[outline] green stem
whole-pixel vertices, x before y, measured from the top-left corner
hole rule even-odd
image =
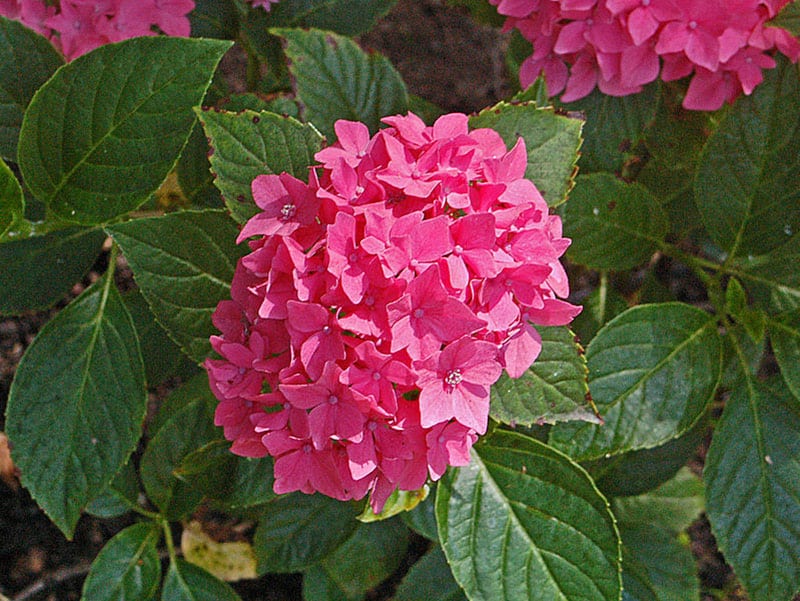
[[[161,522],[168,553],[171,561],[173,564],[175,562],[177,555],[173,538],[170,526],[170,522],[159,515]]]

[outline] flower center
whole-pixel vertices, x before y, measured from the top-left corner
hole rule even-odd
[[[328,403],[332,405],[334,405],[338,403],[339,401],[338,397],[335,395],[330,395],[328,399]]]
[[[290,204],[284,204],[280,210],[281,220],[286,221],[291,219],[295,216],[297,209],[295,205],[290,203]]]
[[[419,308],[415,310],[413,314],[415,318],[420,319],[424,316],[425,312],[422,308]]]
[[[463,379],[460,369],[455,369],[447,372],[444,381],[448,386],[454,387],[461,383]]]

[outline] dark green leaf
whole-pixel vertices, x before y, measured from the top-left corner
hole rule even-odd
[[[315,565],[304,571],[303,576],[302,588],[304,601],[351,601],[338,585],[320,565]]]
[[[154,387],[160,384],[170,377],[190,375],[196,367],[181,351],[179,347],[170,339],[165,331],[156,321],[147,303],[140,292],[136,290],[124,294],[123,299],[134,322],[141,345],[147,383],[149,387]]]
[[[793,0],[784,6],[775,18],[768,22],[768,25],[779,27],[786,29],[795,37],[800,36],[800,2]]]
[[[235,39],[239,29],[239,18],[237,10],[232,0],[195,0],[195,6],[189,15],[191,26],[191,33],[192,37],[227,39]]]
[[[47,308],[68,293],[73,285],[78,282],[94,263],[100,253],[105,234],[99,229],[70,228],[39,236],[30,237],[16,241],[0,244],[0,314],[17,314],[27,310]]]
[[[17,144],[24,113],[33,95],[65,61],[49,41],[18,22],[0,16],[0,157],[13,161],[17,161]]]
[[[603,171],[613,173],[621,170],[629,152],[644,136],[645,129],[653,120],[656,114],[660,96],[660,84],[657,82],[648,86],[640,93],[621,97],[613,97],[596,90],[583,99],[564,105],[567,110],[583,112],[587,121],[583,131],[584,139],[579,166],[582,173]]]
[[[201,102],[217,64],[231,42],[159,36],[135,38],[116,44],[105,45],[68,63],[36,93],[25,114],[20,134],[19,163],[25,181],[35,196],[46,203],[53,212],[68,221],[90,225],[108,222],[137,208],[156,190],[175,164],[195,122],[192,107]]]
[[[696,423],[713,397],[721,374],[722,347],[714,316],[680,302],[637,306],[628,310],[607,324],[588,345],[589,389],[606,425],[599,426],[581,423],[558,424],[551,432],[550,443],[579,459],[590,459],[632,450],[656,447],[684,433]]]
[[[213,208],[223,206],[219,191],[214,184],[214,180],[208,156],[209,152],[209,145],[202,127],[198,121],[194,127],[177,165],[177,172],[178,182],[182,192],[190,204],[196,207],[204,207]]]
[[[625,568],[631,563],[642,568],[645,573],[637,576],[645,577],[654,595],[629,594],[623,593],[623,601],[685,601],[698,599],[700,594],[696,571],[696,563],[689,549],[677,541],[670,531],[651,524],[635,523],[627,523],[620,521],[620,530],[624,547],[623,559]],[[623,579],[627,590],[630,580],[624,570]]]
[[[363,598],[365,593],[377,586],[397,569],[405,556],[408,546],[410,533],[401,520],[395,518],[367,524],[361,523],[350,537],[322,561],[321,567],[347,598],[353,600]]]
[[[582,120],[556,113],[552,108],[539,108],[533,103],[511,104],[503,102],[493,107],[488,108],[470,119],[470,127],[475,128],[487,127],[496,130],[510,148],[522,137],[528,151],[528,165],[525,176],[534,183],[549,205],[553,207],[563,203],[573,186],[579,149],[581,145]]]
[[[241,601],[239,595],[226,583],[201,568],[177,557],[171,564],[164,580],[161,597],[161,601]]]
[[[582,343],[586,344],[592,340],[602,326],[628,308],[627,300],[609,284],[608,277],[602,277],[599,284],[586,299],[582,302],[583,310],[571,323],[570,328],[579,336]]]
[[[763,342],[765,333],[765,315],[762,310],[751,307],[748,303],[747,294],[739,281],[735,278],[731,278],[725,291],[726,311],[733,319],[735,323],[740,324],[753,341],[757,343]]]
[[[441,548],[437,545],[412,566],[399,585],[392,601],[468,601],[462,589],[454,580],[445,556]]]
[[[575,335],[566,327],[538,327],[542,340],[542,349],[536,361],[520,378],[512,379],[505,374],[492,387],[491,416],[502,423],[527,425],[577,420],[599,422],[587,397],[587,368],[583,348],[575,339]]]
[[[798,310],[778,317],[769,319],[768,328],[771,342],[775,357],[780,367],[782,376],[789,389],[797,399],[800,399],[800,310]]]
[[[202,399],[206,402],[209,412],[213,412],[218,402],[210,388],[207,374],[204,370],[200,372],[171,392],[166,398],[162,400],[157,412],[148,425],[146,433],[147,437],[152,439],[159,430],[182,409],[198,399]]]
[[[419,534],[433,541],[438,541],[439,539],[436,522],[435,511],[435,507],[436,487],[435,483],[431,483],[428,497],[413,509],[401,514],[401,516],[406,525]]]
[[[756,381],[748,373],[733,391],[727,402],[706,459],[704,475],[707,487],[707,513],[720,548],[753,601],[788,601],[797,592],[800,581],[800,564],[796,561],[800,554],[800,419],[796,401],[777,377],[768,384]]]
[[[126,513],[138,505],[139,485],[136,469],[132,461],[128,461],[117,474],[112,481],[100,495],[92,500],[86,508],[86,512],[96,517],[105,518],[117,517]]]
[[[739,269],[732,273],[753,286],[747,286],[759,302],[777,312],[787,311],[800,308],[800,271],[797,267],[800,256],[800,233],[795,233],[786,243],[767,254],[758,256],[750,255],[730,263]]]
[[[687,468],[682,468],[673,478],[648,493],[636,496],[618,497],[613,500],[613,511],[619,522],[631,524],[635,523],[656,525],[674,534],[684,531],[704,509],[704,486],[702,481]]]
[[[187,455],[211,441],[219,438],[221,434],[213,424],[213,415],[209,408],[209,401],[204,398],[198,398],[181,409],[165,422],[148,443],[143,454],[140,466],[142,482],[149,498],[169,520],[177,520],[192,512],[203,496],[177,477],[176,472]]]
[[[325,29],[349,36],[354,36],[367,31],[373,27],[377,20],[388,13],[397,0],[284,0],[272,6],[268,13],[262,10],[251,11],[250,21],[263,27],[285,27]]]
[[[560,453],[533,439],[498,430],[493,435],[474,447],[471,465],[448,471],[439,483],[436,504],[437,521],[442,545],[456,580],[463,587],[470,601],[520,599],[553,600],[610,601],[620,599],[620,552],[618,535],[607,503],[584,470]]]
[[[236,245],[238,230],[233,222],[224,212],[208,210],[178,212],[159,217],[137,219],[107,228],[109,232],[120,246],[134,273],[134,277],[156,318],[189,357],[200,363],[210,352],[209,336],[216,332],[210,319],[219,301],[229,298],[229,290],[237,260],[247,249]]]
[[[129,527],[116,535],[105,545],[94,561],[83,586],[81,601],[149,601],[153,599],[159,585],[161,574],[161,565],[156,546],[160,537],[160,529],[155,522],[143,522]]]
[[[24,219],[25,213],[25,204],[22,189],[15,175],[4,161],[0,157],[0,241],[4,239],[9,231],[14,229],[18,222]]]
[[[127,460],[141,435],[147,400],[142,361],[135,329],[109,274],[82,294],[42,328],[19,364],[10,392],[6,420],[6,432],[13,445],[12,457],[21,471],[23,484],[64,534],[71,537],[82,509],[104,490]]]
[[[573,261],[597,269],[621,270],[631,268],[647,261],[657,249],[668,229],[667,216],[663,209],[647,189],[638,184],[627,184],[608,173],[598,173],[579,178],[564,211],[564,228],[566,236],[572,238],[572,244],[568,250],[568,255]]]
[[[708,420],[702,419],[690,431],[680,437],[655,448],[632,451],[591,462],[587,468],[602,493],[611,497],[640,495],[653,489],[672,478],[678,471],[695,453],[708,431]]]
[[[273,32],[286,40],[286,53],[291,61],[290,67],[299,100],[304,108],[304,118],[313,124],[331,141],[335,140],[334,122],[339,119],[360,121],[366,124],[373,134],[377,131],[382,117],[406,112],[408,102],[406,88],[399,74],[386,58],[376,53],[366,54],[352,40],[332,33],[317,30],[279,29]]]
[[[358,512],[354,506],[319,494],[309,495],[294,493],[289,495],[281,495],[265,505],[255,535],[253,544],[258,559],[259,573],[301,571],[319,562],[336,549],[353,533],[359,523],[356,519]]]
[[[694,185],[695,199],[706,228],[716,243],[732,255],[763,254],[778,247],[800,228],[800,155],[800,82],[796,67],[783,57],[778,55],[778,68],[765,71],[765,81],[756,88],[752,95],[741,97],[708,140],[701,157]]]
[[[315,162],[313,156],[321,147],[321,137],[313,127],[301,123],[290,117],[284,117],[271,113],[246,110],[240,114],[223,111],[206,111],[198,113],[213,150],[210,160],[216,178],[214,182],[221,192],[227,206],[236,220],[244,222],[258,210],[254,203],[251,190],[251,183],[259,174],[277,174],[287,172],[303,180],[308,180],[308,167]]]

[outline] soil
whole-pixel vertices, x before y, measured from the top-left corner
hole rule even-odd
[[[403,76],[411,92],[450,111],[475,112],[510,94],[503,57],[507,40],[497,29],[478,25],[463,11],[436,0],[400,0],[390,14],[360,40],[363,45],[387,55]],[[57,601],[79,599],[81,585],[93,558],[111,536],[130,523],[128,519],[102,520],[86,517],[79,522],[74,539],[67,542],[20,486],[9,462],[5,438],[0,435],[0,601],[5,595],[16,601],[48,600]],[[745,601],[745,597],[738,588],[732,573],[717,550],[707,521],[701,517],[690,527],[691,548],[696,558],[703,592],[702,601]],[[0,433],[3,429],[3,415],[14,370],[24,351],[43,324],[67,301],[51,310],[0,319]],[[245,601],[299,601],[301,596],[299,575],[267,576],[266,578],[237,584],[236,588]],[[409,567],[412,559],[424,551],[426,542],[416,538],[410,556],[393,579],[395,583]],[[388,600],[392,591],[391,583],[369,594],[370,601]],[[699,449],[696,465],[702,465],[703,449]],[[80,284],[72,293],[80,293]]]

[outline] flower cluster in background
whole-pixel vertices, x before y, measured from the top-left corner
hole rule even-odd
[[[507,19],[506,28],[517,28],[533,45],[533,54],[525,60],[520,69],[520,81],[525,88],[543,73],[550,95],[562,94],[561,99],[568,103],[586,96],[597,86],[605,95],[621,96],[639,92],[644,85],[658,78],[668,82],[692,75],[684,103],[685,109],[714,110],[744,93],[749,95],[763,79],[762,70],[776,66],[771,54],[776,48],[795,63],[800,55],[800,43],[785,29],[765,26],[789,0],[490,0]]]
[[[17,20],[51,40],[62,52],[67,60],[71,60],[102,45],[134,37],[155,35],[160,32],[174,36],[188,36],[190,32],[189,14],[195,7],[194,0],[61,0],[56,7],[41,0],[0,0],[0,15]]]
[[[562,237],[560,217],[552,215],[533,183],[525,178],[527,152],[522,139],[509,151],[495,130],[469,130],[465,114],[446,114],[429,127],[411,113],[383,119],[388,126],[371,138],[364,124],[339,120],[335,127],[339,142],[319,152],[308,184],[288,174],[259,176],[251,185],[260,212],[242,228],[239,241],[250,239],[251,252],[238,263],[232,285],[232,299],[220,303],[212,319],[222,335],[211,338],[214,349],[223,358],[206,361],[212,389],[220,401],[215,417],[236,453],[247,456],[274,456],[275,492],[319,492],[342,500],[357,499],[369,493],[376,512],[394,490],[418,490],[429,478],[439,479],[449,465],[466,465],[472,444],[487,428],[490,388],[503,371],[516,378],[531,366],[542,346],[533,324],[562,325],[570,322],[580,309],[558,298],[568,295],[568,280],[559,261],[570,241]]]

